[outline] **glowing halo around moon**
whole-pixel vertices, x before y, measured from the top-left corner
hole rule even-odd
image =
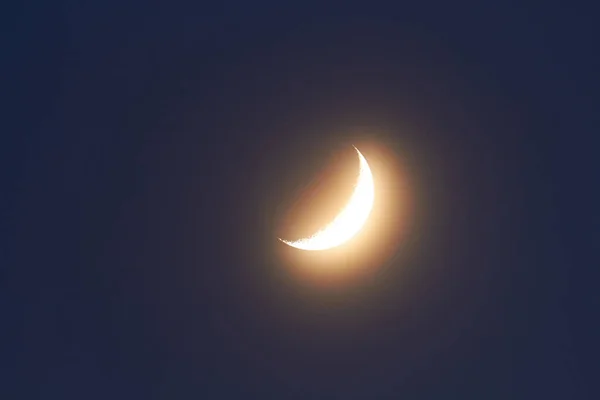
[[[339,289],[363,284],[384,275],[391,269],[410,261],[415,241],[412,231],[417,221],[416,187],[413,182],[409,148],[382,130],[370,134],[350,132],[354,145],[351,151],[341,150],[335,156],[335,163],[331,162],[307,185],[296,184],[296,195],[288,199],[285,194],[281,200],[276,200],[281,206],[268,211],[268,215],[273,215],[272,249],[269,253],[277,257],[274,264],[265,264],[266,269],[274,274],[278,282],[286,282],[299,289],[304,287],[317,290],[335,287]],[[281,172],[282,176],[275,179],[275,184],[288,176],[286,172]],[[357,155],[359,163],[355,165]]]
[[[365,224],[373,208],[375,197],[375,193],[374,182],[370,167],[365,158],[357,148],[353,146],[357,153],[360,164],[359,175],[350,199],[346,205],[332,222],[314,234],[308,237],[293,241],[289,241],[281,238],[278,239],[288,245],[297,249],[308,251],[313,251],[328,250],[339,246],[345,243],[354,237],[362,228]]]

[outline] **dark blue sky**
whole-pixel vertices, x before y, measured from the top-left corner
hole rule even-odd
[[[87,5],[62,2],[15,10],[4,27],[5,92],[9,106],[3,119],[0,269],[0,397],[8,399],[174,399],[223,398],[466,399],[591,398],[596,359],[594,311],[598,306],[590,247],[600,220],[592,211],[597,164],[592,155],[597,83],[592,11],[565,4],[523,2],[517,8],[497,2],[442,2],[381,10],[347,5],[342,8],[240,5],[209,9],[193,3],[108,2]],[[304,286],[287,274],[276,257],[276,210],[315,173],[314,168],[355,132],[388,132],[377,140],[404,157],[415,195],[414,225],[395,255],[380,272],[351,288],[327,291]]]

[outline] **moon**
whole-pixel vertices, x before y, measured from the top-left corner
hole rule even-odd
[[[319,251],[331,249],[339,246],[347,242],[359,232],[367,221],[373,207],[375,194],[374,181],[369,165],[364,157],[357,148],[353,146],[357,153],[360,164],[359,175],[352,194],[349,201],[331,223],[311,236],[294,241],[290,241],[280,238],[278,239],[287,245],[305,251]]]

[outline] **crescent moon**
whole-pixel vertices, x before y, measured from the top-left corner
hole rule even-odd
[[[357,153],[360,164],[359,175],[350,199],[346,205],[331,223],[316,233],[308,237],[294,241],[290,241],[280,238],[278,239],[289,246],[302,250],[311,251],[327,250],[341,245],[348,241],[360,231],[366,222],[372,210],[374,201],[374,183],[372,174],[369,166],[365,158],[356,147],[353,146]]]

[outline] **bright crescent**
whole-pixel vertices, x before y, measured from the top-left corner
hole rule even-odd
[[[374,183],[372,174],[369,165],[364,157],[357,148],[353,146],[357,152],[359,158],[360,164],[359,176],[352,195],[349,201],[342,210],[331,223],[321,230],[307,238],[300,239],[296,241],[288,241],[280,238],[281,241],[288,245],[301,250],[314,251],[325,250],[340,246],[356,235],[362,228],[366,222],[371,212],[374,201]]]

